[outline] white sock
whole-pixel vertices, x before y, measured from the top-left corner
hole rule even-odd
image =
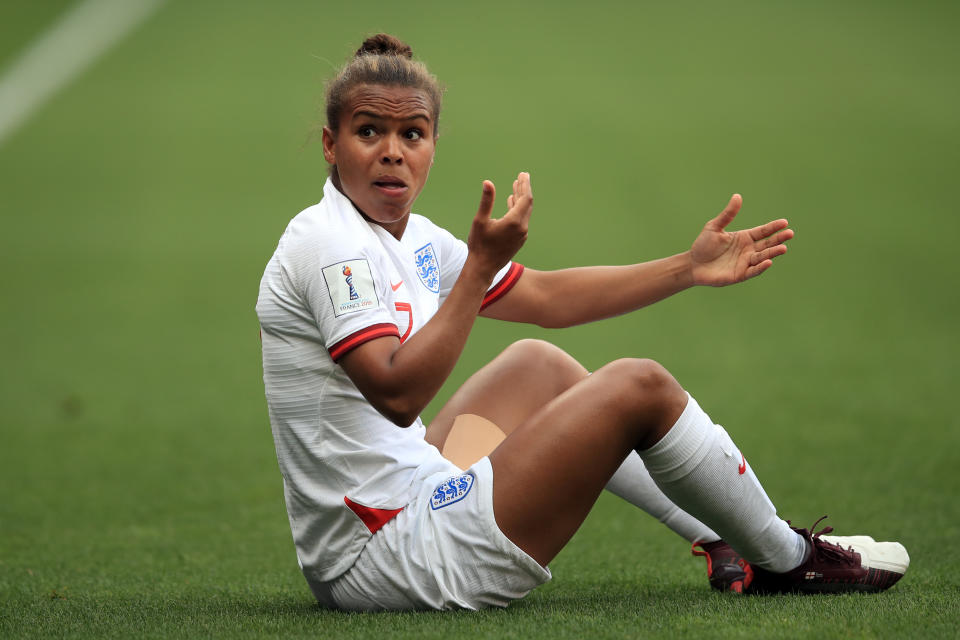
[[[714,424],[691,396],[684,411],[673,427],[658,443],[639,454],[652,478],[667,496],[695,518],[707,524],[750,562],[773,572],[787,572],[804,562],[807,552],[807,543],[776,515],[775,508],[742,455],[722,427]]]
[[[643,462],[636,452],[631,452],[624,462],[607,484],[606,489],[616,495],[653,516],[676,533],[690,542],[710,542],[719,540],[720,536],[705,525],[675,505],[657,486],[644,466]]]

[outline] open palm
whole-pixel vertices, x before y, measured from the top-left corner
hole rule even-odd
[[[692,245],[691,252],[691,266],[694,284],[720,286],[741,282],[758,275],[770,267],[773,259],[787,252],[786,242],[794,236],[793,230],[789,229],[787,219],[775,220],[754,228],[729,233],[724,229],[736,216],[742,204],[742,196],[734,193],[725,209],[716,217],[707,223]]]

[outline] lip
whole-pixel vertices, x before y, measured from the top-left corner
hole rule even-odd
[[[376,189],[385,195],[396,197],[405,194],[409,188],[403,180],[394,176],[387,175],[379,176],[372,184]]]

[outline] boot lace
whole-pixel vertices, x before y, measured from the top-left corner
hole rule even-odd
[[[810,529],[794,529],[811,543],[813,559],[831,562],[841,562],[853,566],[859,565],[859,555],[850,547],[845,549],[838,544],[832,543],[824,540],[819,536],[833,532],[833,527],[825,525],[823,529],[811,535],[810,531],[816,528],[819,523],[829,516],[825,515],[816,521]]]

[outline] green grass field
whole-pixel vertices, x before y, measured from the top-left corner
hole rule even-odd
[[[229,3],[173,0],[42,107],[0,149],[0,637],[300,637],[337,638],[956,637],[960,614],[960,421],[951,403],[958,379],[957,175],[960,168],[960,6],[945,2],[515,3]],[[255,304],[260,274],[289,218],[320,197],[325,168],[318,144],[307,141],[318,122],[323,80],[370,34],[381,29],[404,37],[447,85],[436,166],[416,210],[465,237],[485,177],[498,183],[501,203],[516,171],[532,172],[536,202],[531,235],[518,260],[537,268],[641,261],[683,250],[735,190],[745,195],[738,227],[786,216],[798,233],[787,255],[764,277],[730,289],[690,291],[631,316],[560,332],[480,320],[453,376],[424,416],[429,418],[457,385],[512,340],[546,337],[594,368],[620,356],[648,356],[663,362],[740,444],[784,517],[806,527],[825,513],[837,531],[903,541],[911,553],[912,567],[900,584],[881,596],[739,598],[710,592],[702,561],[660,523],[606,495],[552,567],[556,579],[508,609],[476,613],[347,615],[318,609],[297,569],[263,395]],[[0,3],[0,73],[65,10],[69,1]]]

